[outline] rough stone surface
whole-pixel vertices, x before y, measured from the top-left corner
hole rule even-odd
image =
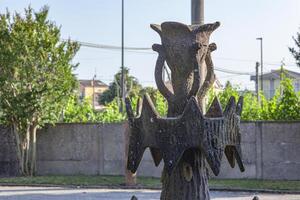
[[[15,146],[15,138],[11,129],[7,127],[1,126],[0,127],[0,177],[14,176],[18,175],[18,163],[16,151]]]
[[[189,26],[178,22],[165,22],[160,25],[150,25],[161,37],[161,44],[154,44],[152,48],[158,53],[155,71],[155,78],[158,89],[168,102],[167,116],[162,118],[157,113],[149,96],[145,95],[142,104],[138,104],[136,117],[133,111],[129,99],[126,100],[126,108],[130,131],[127,169],[133,173],[137,171],[145,149],[149,147],[156,167],[163,159],[164,165],[162,180],[162,187],[161,200],[210,200],[208,185],[207,163],[215,175],[219,174],[222,157],[224,152],[232,168],[237,164],[241,171],[245,171],[241,153],[240,116],[242,111],[243,99],[241,97],[236,105],[234,97],[231,97],[228,104],[223,112],[219,102],[216,97],[205,116],[203,107],[204,97],[213,84],[215,78],[211,52],[217,48],[215,43],[210,44],[209,39],[212,32],[220,26],[219,22],[210,24]],[[167,64],[171,72],[172,91],[167,88],[162,78],[164,65]],[[202,74],[206,70],[206,75]]]

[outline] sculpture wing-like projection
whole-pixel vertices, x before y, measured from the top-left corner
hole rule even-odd
[[[161,160],[161,155],[160,157],[158,150],[157,152],[158,146],[156,145],[155,134],[151,131],[157,129],[157,124],[153,122],[159,117],[148,95],[145,95],[142,104],[141,112],[136,118],[134,116],[130,101],[127,97],[125,101],[127,114],[130,128],[129,148],[127,168],[134,173],[137,169],[140,163],[145,150],[149,146],[155,163],[157,166]]]
[[[180,159],[186,149],[199,147],[202,136],[198,130],[202,130],[203,124],[203,116],[198,106],[197,101],[194,97],[191,98],[182,115],[172,118],[161,118],[156,112],[149,96],[145,95],[143,102],[143,107],[140,116],[134,117],[130,102],[127,98],[126,102],[127,114],[129,119],[130,129],[130,138],[129,147],[127,168],[133,172],[136,172],[146,148],[149,147],[153,158],[156,165],[160,164],[161,158],[163,159],[168,172],[171,173],[173,169]],[[196,117],[196,122],[191,120]]]
[[[222,112],[222,109],[219,101],[216,97],[212,103],[205,116],[204,127],[203,132],[204,130],[204,136],[202,139],[202,148],[205,154],[207,162],[215,175],[218,175],[220,170],[221,162],[223,156],[224,150],[224,131],[225,126],[224,125],[224,120]]]
[[[242,107],[242,101],[241,99],[236,107],[233,97],[229,102],[229,104],[226,108],[224,117],[221,106],[217,98],[215,98],[210,108],[204,117],[194,96],[190,98],[181,116],[173,117],[163,118],[158,115],[149,96],[146,94],[143,100],[141,113],[135,118],[129,100],[126,100],[127,113],[130,126],[130,138],[129,147],[127,168],[133,172],[136,172],[146,148],[149,147],[156,167],[163,158],[166,170],[170,174],[179,161],[185,151],[191,148],[197,148],[203,151],[210,166],[215,175],[219,174],[221,161],[224,150],[228,160],[232,167],[234,166],[234,158],[236,159],[242,172],[244,170],[241,158],[240,141],[240,136],[238,122]]]
[[[243,102],[243,97],[240,97],[238,102],[236,106],[234,97],[231,97],[224,111],[225,126],[225,154],[230,165],[233,169],[235,166],[235,159],[237,162],[241,172],[245,171],[245,169],[242,160],[241,143],[240,122],[240,118],[242,110]]]

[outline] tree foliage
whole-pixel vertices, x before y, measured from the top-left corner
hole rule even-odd
[[[104,103],[104,105],[112,101],[117,97],[120,97],[121,95],[121,76],[122,72],[120,68],[120,71],[114,75],[114,81],[111,83],[110,84],[108,90],[107,90],[100,95],[99,99],[99,103],[103,105]],[[124,68],[124,77],[126,85],[125,90],[127,96],[132,97],[138,95],[138,94],[142,88],[137,79],[129,74],[129,70],[128,68]]]
[[[82,99],[84,100],[80,101],[77,95],[73,95],[69,100],[63,112],[63,121],[67,123],[76,122],[76,123],[85,122],[94,122],[96,118],[94,112],[93,108],[89,100],[90,99]]]
[[[120,113],[119,109],[119,105],[118,103],[119,99],[117,97],[110,102],[106,104],[104,109],[100,111],[97,111],[93,109],[91,104],[90,104],[88,99],[84,99],[81,103],[76,95],[70,98],[68,103],[64,111],[63,122],[70,123],[79,123],[77,122],[84,123],[91,122],[108,123],[112,123],[121,122],[126,120],[126,116],[125,112]],[[146,88],[143,88],[139,93],[142,95],[135,95],[130,98],[132,105],[134,110],[136,110],[138,99],[142,100],[141,99],[145,93],[149,94],[158,112],[161,116],[165,116],[167,112],[167,103],[163,96],[156,89],[149,87]]]
[[[89,99],[84,99],[83,101],[79,101],[79,98],[75,95],[71,98],[70,98],[68,103],[64,111],[64,112],[63,122],[70,123],[83,123],[92,122],[111,123],[120,122],[124,120],[125,120],[125,114],[119,112],[119,108],[118,106],[117,99],[115,99],[106,105],[105,109],[101,111],[97,111],[93,109],[92,105],[90,103]]]
[[[289,47],[289,51],[291,52],[295,59],[298,66],[300,67],[300,32],[298,32],[296,36],[297,37],[293,37],[294,42],[295,42],[296,47]]]
[[[242,116],[242,120],[300,120],[300,97],[299,93],[296,93],[291,80],[285,77],[281,82],[280,91],[279,87],[272,99],[267,100],[264,96],[262,92],[260,92],[259,97],[261,102],[257,102],[257,97],[252,92],[246,91],[242,92],[238,92],[238,88],[233,87],[230,83],[227,83],[224,91],[217,94],[210,90],[209,97],[209,105],[215,95],[218,97],[223,108],[224,109],[230,97],[233,96],[237,99],[240,94],[244,97],[244,102]]]
[[[26,175],[32,175],[35,169],[36,145],[36,129],[47,123],[55,122],[59,119],[61,111],[70,96],[73,92],[77,82],[72,72],[76,65],[72,65],[70,62],[79,48],[78,44],[70,41],[60,42],[60,29],[52,22],[47,19],[49,8],[43,7],[39,12],[35,12],[30,6],[25,11],[25,17],[16,12],[12,17],[8,11],[4,14],[0,14],[0,106],[2,113],[0,121],[8,125],[13,125],[17,134],[18,144],[18,157],[20,161],[20,172]]]

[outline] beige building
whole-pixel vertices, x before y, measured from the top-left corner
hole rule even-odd
[[[101,106],[98,102],[99,97],[102,93],[108,89],[108,85],[99,80],[79,80],[80,86],[80,98],[83,99],[89,99],[91,104],[93,105],[94,109],[102,109],[102,104]]]
[[[272,98],[275,94],[276,90],[280,87],[281,74],[281,70],[280,69],[278,70],[271,70],[271,72],[264,74],[263,75],[263,92],[266,98],[268,99]],[[292,71],[287,70],[283,70],[283,72],[284,76],[292,80],[293,81],[293,85],[295,89],[296,93],[300,91],[300,73]],[[256,80],[256,76],[254,75],[249,78],[254,81]],[[259,76],[259,85],[258,83],[259,89],[261,89],[260,80],[261,80],[261,76]]]

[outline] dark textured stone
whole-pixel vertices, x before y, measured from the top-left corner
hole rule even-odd
[[[130,129],[130,137],[127,168],[135,173],[140,163],[145,149],[149,147],[156,167],[164,159],[164,169],[162,177],[162,189],[161,200],[210,200],[208,185],[208,172],[205,159],[216,176],[219,174],[222,157],[224,152],[232,168],[237,163],[241,171],[245,170],[242,162],[241,151],[240,117],[242,110],[243,101],[241,97],[236,105],[235,100],[232,96],[223,112],[218,99],[214,100],[206,115],[202,111],[203,99],[215,80],[214,68],[210,53],[216,49],[215,43],[209,44],[210,35],[220,24],[219,22],[198,26],[189,26],[175,22],[166,22],[161,25],[150,25],[160,35],[162,44],[153,44],[153,50],[159,53],[155,69],[155,78],[158,89],[168,102],[168,111],[166,119],[159,116],[149,96],[145,95],[142,103],[138,105],[137,118],[134,114],[129,99],[126,100],[126,107]],[[162,78],[163,68],[166,62],[171,71],[172,91],[167,88]],[[205,80],[200,80],[200,73],[206,72]]]
[[[131,200],[137,200],[139,199],[135,196],[132,196]]]
[[[244,168],[241,157],[239,123],[239,118],[236,109],[242,102],[238,102],[237,107],[233,98],[230,99],[223,116],[221,110],[216,110],[216,106],[220,108],[219,100],[215,100],[207,114],[209,114],[204,116],[198,106],[197,101],[194,97],[191,97],[182,115],[171,118],[163,118],[158,115],[148,95],[143,98],[143,104],[141,114],[138,118],[130,118],[131,134],[130,139],[128,159],[128,169],[135,173],[139,165],[146,147],[149,147],[151,151],[158,150],[162,155],[166,169],[170,175],[178,163],[185,151],[192,148],[197,148],[203,151],[210,166],[215,175],[218,175],[222,157],[224,151],[231,166],[235,167],[235,160],[237,161],[241,171],[244,171]],[[160,158],[153,155],[153,160],[157,166],[160,162]],[[130,110],[130,103],[127,99],[127,109]]]

